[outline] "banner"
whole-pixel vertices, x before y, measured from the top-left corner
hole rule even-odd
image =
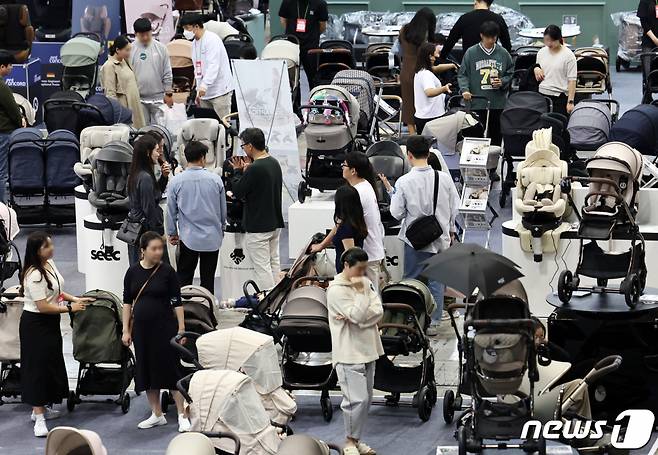
[[[174,22],[172,15],[172,0],[124,0],[125,22],[127,33],[131,34],[134,33],[133,25],[136,20],[141,17],[149,19],[152,23],[153,37],[164,43],[168,43],[173,37],[175,33]]]
[[[100,36],[102,43],[103,51],[98,62],[102,65],[107,60],[107,42],[111,41],[121,33],[121,25],[120,0],[73,0],[72,7],[72,34],[83,32],[88,33],[94,33]]]
[[[257,127],[264,131],[269,151],[279,162],[282,168],[284,188],[283,209],[285,218],[287,218],[288,207],[297,200],[297,189],[301,179],[300,157],[295,126],[296,115],[293,113],[291,93],[286,62],[279,60],[232,60],[235,90],[241,131],[249,127]]]

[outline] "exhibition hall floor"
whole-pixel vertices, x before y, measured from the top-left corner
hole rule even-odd
[[[163,454],[169,442],[176,434],[176,417],[173,409],[168,413],[169,425],[149,430],[138,430],[136,424],[148,415],[145,395],[136,397],[131,393],[133,399],[130,413],[123,415],[119,407],[109,404],[81,403],[70,415],[62,405],[62,418],[49,423],[50,427],[65,425],[93,430],[99,433],[110,455],[139,454]],[[382,455],[398,455],[410,453],[415,455],[458,454],[453,436],[454,425],[444,425],[440,399],[429,422],[421,423],[414,408],[406,407],[395,408],[382,406],[373,406],[364,439]],[[44,453],[45,440],[32,437],[32,424],[29,418],[29,408],[21,404],[11,403],[0,406],[0,455],[28,455]],[[318,397],[310,394],[297,393],[299,412],[291,425],[296,433],[307,433],[325,440],[340,443],[343,438],[343,424],[339,407],[340,397],[333,395],[334,413],[333,421],[327,425],[322,418]],[[76,295],[84,292],[84,276],[77,271],[75,227],[50,230],[56,246],[56,263],[66,281],[65,290]],[[448,323],[444,323],[439,334],[432,343],[436,358],[436,377],[441,398],[445,389],[454,387],[457,381],[457,358],[455,337]],[[615,74],[613,69],[614,98],[621,102],[622,112],[634,106],[640,98],[640,73]],[[62,320],[62,330],[65,335],[64,345],[71,386],[74,387],[78,367],[71,354],[71,332],[66,315]],[[501,250],[501,223],[511,218],[511,209],[509,203],[495,224],[491,237],[491,248],[497,251]],[[220,317],[221,327],[229,327],[239,324],[243,314],[236,311],[223,310]],[[284,230],[281,241],[281,258],[288,258],[288,230]],[[17,240],[19,248],[23,252],[25,239],[32,229],[23,228]],[[570,448],[563,446],[549,446],[549,453],[558,454],[572,453]],[[656,453],[652,442],[636,454]],[[475,242],[484,241],[471,234],[468,241]],[[497,195],[493,194],[492,201],[497,207]],[[16,284],[15,278],[5,285]],[[504,453],[523,453],[510,450]],[[383,393],[375,393],[380,400]],[[452,168],[454,159],[448,161]],[[215,288],[220,289],[218,280]]]

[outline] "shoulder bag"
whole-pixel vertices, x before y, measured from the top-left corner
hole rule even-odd
[[[439,180],[439,173],[435,171],[433,199],[433,210],[431,214],[426,216],[420,217],[408,226],[406,232],[406,237],[409,241],[415,250],[420,250],[426,247],[438,239],[443,235],[443,231],[436,216],[436,212],[438,196]]]
[[[142,286],[139,291],[132,303],[130,323],[130,334],[132,331],[134,320],[134,315],[135,307],[139,300],[143,292],[151,280],[160,268],[163,263],[159,263],[152,272]]]
[[[122,223],[115,237],[131,246],[138,247],[139,239],[141,235],[145,230],[145,220],[144,218],[140,220],[136,221],[128,217],[122,222]]]

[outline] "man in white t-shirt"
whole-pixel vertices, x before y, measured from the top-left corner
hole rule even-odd
[[[197,104],[203,108],[213,109],[220,119],[230,114],[233,89],[233,79],[229,59],[224,45],[220,37],[204,28],[203,15],[196,13],[189,13],[184,15],[181,21],[184,31],[184,37],[189,40],[193,40],[192,53],[192,59],[194,67],[197,92]]]

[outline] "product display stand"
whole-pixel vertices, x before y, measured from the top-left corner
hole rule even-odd
[[[88,200],[88,193],[82,184],[74,188],[74,196],[76,227],[76,237],[77,267],[79,273],[86,274],[89,257],[85,252],[83,245],[84,238],[83,234],[84,226],[84,220],[87,216],[95,214],[95,210]]]
[[[221,268],[220,278],[221,286],[221,296],[222,300],[231,299],[238,299],[244,295],[243,286],[245,282],[254,278],[254,270],[253,265],[245,248],[245,234],[238,232],[226,232],[225,234],[220,252],[218,272]]]

